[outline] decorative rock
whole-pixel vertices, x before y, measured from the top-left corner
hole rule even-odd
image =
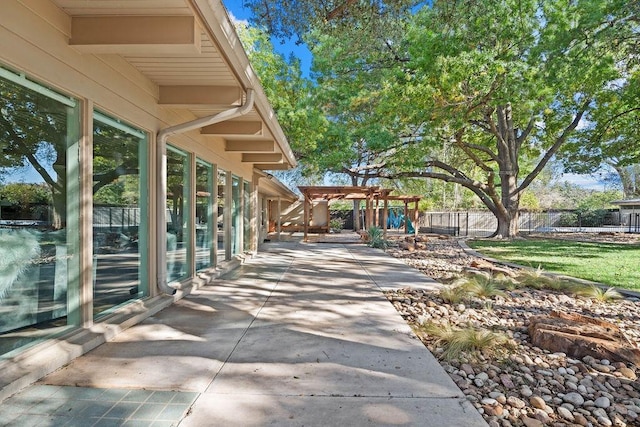
[[[574,417],[570,410],[562,406],[561,406],[557,408],[557,410],[558,414],[563,418],[567,420],[572,422],[574,421]]]
[[[492,406],[497,405],[498,402],[493,398],[485,398],[481,400],[481,404],[485,405],[489,405]]]
[[[581,406],[583,405],[585,400],[584,399],[582,395],[576,392],[572,392],[564,395],[562,398],[564,401],[569,403],[575,406]]]
[[[534,412],[534,417],[543,423],[546,424],[550,422],[550,418],[546,411],[541,409],[535,409]]]
[[[599,407],[600,408],[607,408],[611,405],[610,400],[608,397],[602,396],[600,397],[598,397],[594,402],[595,406]]]
[[[509,396],[507,399],[507,404],[515,408],[520,409],[524,408],[527,404],[522,400],[514,396]]]
[[[585,427],[589,425],[589,423],[587,419],[586,419],[584,415],[578,413],[574,413],[574,422],[579,425]]]
[[[602,425],[605,426],[611,426],[613,425],[612,421],[608,418],[603,416],[599,416],[598,418],[597,416],[597,422]]]
[[[634,347],[615,324],[603,320],[581,315],[576,313],[569,314],[558,311],[552,311],[549,316],[532,316],[529,320],[529,334],[534,345],[552,351],[562,351],[574,357],[583,357],[584,362],[590,364],[602,372],[609,372],[610,368],[597,362],[593,355],[597,357],[604,355],[615,357],[617,361],[629,362],[640,365],[640,351]],[[607,359],[602,356],[598,359]]]
[[[526,427],[544,427],[544,424],[540,421],[536,419],[527,417],[523,417],[521,420]]]
[[[499,376],[502,383],[506,388],[511,389],[515,388],[515,386],[509,375],[503,374]]]
[[[465,353],[449,361],[441,361],[441,365],[491,427],[547,427],[597,427],[606,426],[623,427],[640,426],[640,385],[637,381],[639,366],[634,366],[628,361],[616,361],[617,356],[609,353],[576,357],[560,352],[547,351],[532,343],[527,327],[534,315],[546,315],[555,309],[573,316],[573,313],[589,313],[597,322],[604,320],[612,323],[624,333],[630,344],[627,348],[640,349],[640,331],[637,320],[640,316],[640,304],[626,298],[606,304],[545,290],[522,288],[506,291],[506,298],[493,298],[494,306],[488,307],[485,299],[473,298],[454,304],[447,304],[434,291],[402,289],[386,293],[392,304],[412,325],[434,322],[449,323],[453,327],[471,326],[476,328],[501,330],[508,336],[510,345],[508,358],[496,357],[489,352]],[[406,262],[418,266],[427,274],[455,270],[441,267],[449,260],[456,263],[461,260],[468,265],[468,255],[444,255],[433,248],[441,244],[450,249],[458,244],[453,240],[441,241],[433,239],[429,241],[429,251],[401,252]],[[417,334],[436,357],[441,357],[444,345],[435,343],[435,337]],[[464,266],[454,271],[464,270]],[[411,244],[419,241],[409,240]]]
[[[542,409],[546,408],[546,403],[541,397],[537,396],[531,396],[530,401],[531,405],[535,408]]]
[[[637,379],[637,376],[634,371],[626,367],[623,367],[618,369],[618,371],[626,378],[630,379],[634,381]]]
[[[472,366],[468,364],[462,364],[460,367],[460,369],[464,371],[467,375],[476,375]]]

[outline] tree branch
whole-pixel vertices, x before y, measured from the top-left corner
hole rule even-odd
[[[517,193],[522,191],[529,186],[531,182],[535,179],[544,168],[550,160],[560,148],[570,134],[575,130],[586,111],[592,99],[587,99],[582,105],[576,114],[573,120],[563,131],[561,135],[557,137],[554,143],[533,170],[533,171],[528,174],[518,188],[515,190]]]

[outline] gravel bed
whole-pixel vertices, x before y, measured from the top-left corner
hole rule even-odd
[[[577,313],[609,321],[618,326],[637,348],[640,343],[640,300],[633,298],[609,302],[599,302],[551,291],[522,288],[506,292],[504,297],[466,299],[461,303],[447,304],[434,292],[406,289],[386,293],[388,299],[414,329],[427,348],[438,358],[443,352],[434,339],[415,327],[425,322],[435,322],[489,329],[502,332],[509,337],[509,349],[503,352],[462,355],[452,360],[441,360],[442,366],[491,426],[640,426],[640,387],[638,366],[588,357],[576,361],[563,353],[554,353],[535,347],[530,343],[527,328],[530,316],[550,313],[554,310],[569,313]],[[455,240],[430,237],[425,250],[411,252],[392,247],[387,252],[436,279],[447,282],[467,268],[474,258],[463,251]]]

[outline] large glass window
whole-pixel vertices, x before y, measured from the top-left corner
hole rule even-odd
[[[217,178],[217,248],[216,261],[224,260],[226,258],[225,253],[225,212],[226,180],[227,174],[224,170],[218,169]]]
[[[232,222],[231,235],[232,233],[231,241],[232,245],[231,250],[233,256],[242,252],[242,201],[241,196],[242,190],[240,177],[232,176],[232,216],[231,220]]]
[[[187,248],[190,246],[188,226],[188,221],[191,217],[189,200],[190,186],[189,155],[175,148],[167,146],[167,187],[166,195],[167,242],[166,240],[167,254],[166,265],[168,282],[177,281],[188,277],[190,261]]]
[[[212,245],[215,223],[213,209],[213,166],[197,158],[196,165],[196,208],[195,219],[196,241],[196,270],[200,270],[212,266]]]
[[[66,324],[78,324],[79,269],[78,265],[79,189],[79,110],[77,102],[22,76],[0,68],[0,355],[7,355],[10,351],[47,337],[66,328]]]
[[[94,313],[99,314],[120,304],[147,294],[146,266],[146,252],[140,250],[147,247],[147,237],[146,162],[147,137],[145,133],[99,112],[94,112],[93,147],[93,191],[94,195],[93,222]]]
[[[243,190],[244,207],[243,211],[244,215],[243,228],[244,246],[244,250],[247,251],[251,250],[251,240],[252,236],[251,229],[251,220],[252,216],[251,203],[251,189],[249,181],[244,181],[244,192]]]

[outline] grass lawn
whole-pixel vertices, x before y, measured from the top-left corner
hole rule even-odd
[[[550,239],[529,239],[510,241],[484,240],[471,240],[467,242],[469,246],[490,257],[535,268],[540,267],[545,271],[559,273],[575,277],[598,282],[617,287],[628,289],[640,290],[640,245],[633,245],[605,243],[592,243]]]

